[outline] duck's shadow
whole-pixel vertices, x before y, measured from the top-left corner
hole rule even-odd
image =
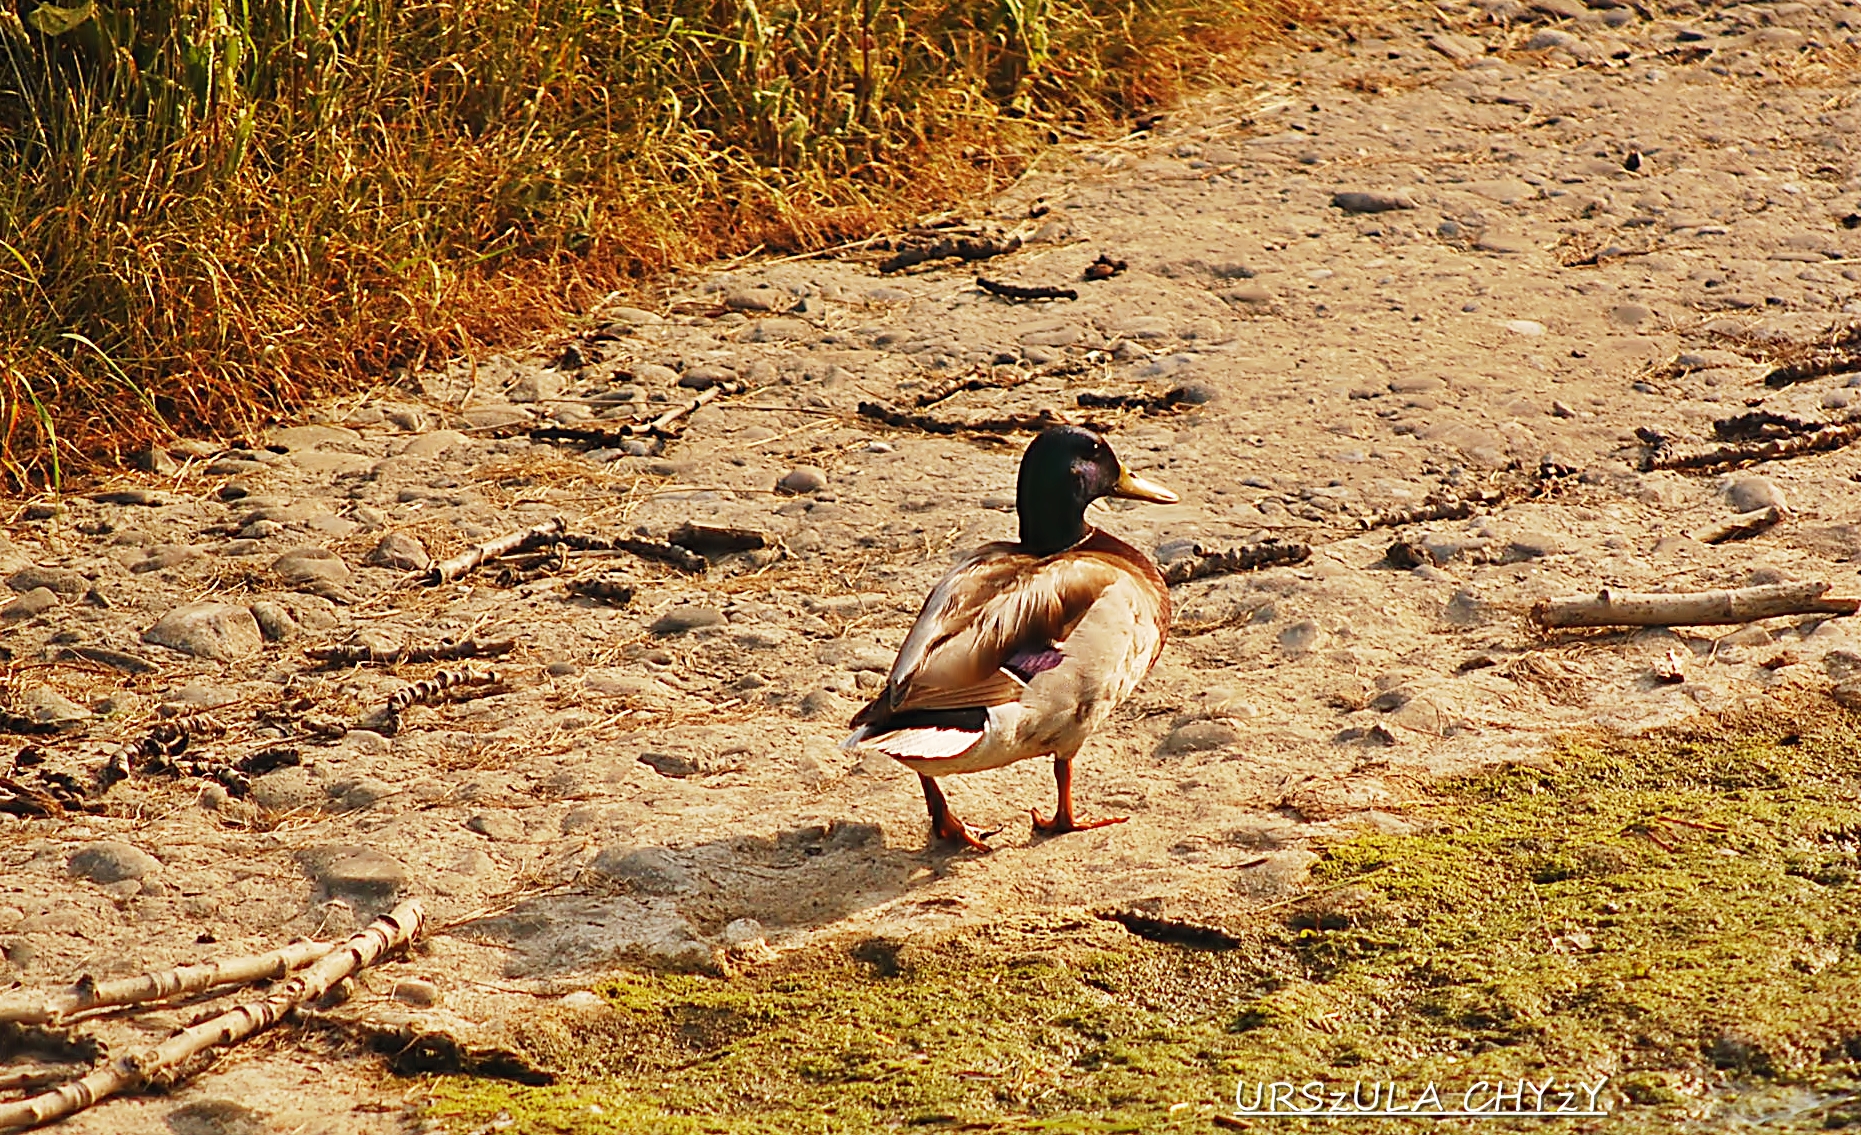
[[[770,836],[746,835],[675,849],[648,845],[606,848],[567,890],[522,901],[510,909],[458,928],[462,936],[499,945],[510,952],[506,970],[512,976],[545,976],[631,962],[686,968],[707,968],[728,948],[755,949],[755,940],[822,928],[862,910],[881,905],[939,877],[947,857],[925,847],[916,832],[903,836],[909,847],[888,847],[878,825],[835,821],[789,828]]]

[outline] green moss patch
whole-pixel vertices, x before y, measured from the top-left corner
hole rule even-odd
[[[1238,1081],[1435,1082],[1456,1093],[1476,1081],[1610,1078],[1601,1100],[1612,1116],[1590,1127],[1672,1131],[1708,1118],[1822,1129],[1861,1120],[1848,1094],[1861,1089],[1861,859],[1861,719],[1820,699],[1707,718],[1637,740],[1577,738],[1530,765],[1509,765],[1442,783],[1410,810],[1411,832],[1367,835],[1328,848],[1304,900],[1267,912],[1241,914],[1241,948],[1209,952],[1149,941],[1093,916],[1036,916],[933,940],[816,951],[769,971],[732,977],[627,973],[600,987],[611,1013],[530,1021],[515,1040],[532,1058],[563,1071],[561,1083],[540,1089],[456,1077],[433,1082],[431,1114],[455,1131],[506,1116],[509,1132],[852,1132],[909,1130],[1200,1131],[1232,1107]]]

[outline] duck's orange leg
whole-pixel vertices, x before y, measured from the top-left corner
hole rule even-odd
[[[1052,819],[1043,819],[1037,811],[1031,811],[1033,827],[1040,832],[1054,835],[1103,827],[1125,822],[1128,817],[1117,817],[1088,821],[1080,820],[1074,815],[1071,787],[1072,777],[1071,756],[1054,758],[1054,771],[1058,795],[1057,810]]]
[[[934,833],[937,837],[956,842],[962,847],[985,853],[993,850],[988,844],[984,843],[977,832],[954,816],[943,793],[933,778],[920,773],[919,775]]]

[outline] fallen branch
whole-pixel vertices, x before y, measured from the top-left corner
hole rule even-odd
[[[532,528],[503,535],[460,554],[434,564],[428,570],[425,581],[432,586],[455,581],[490,560],[519,551],[532,549],[554,541],[566,531],[566,520],[558,516]]]
[[[763,532],[751,529],[686,522],[672,530],[668,535],[668,544],[705,556],[730,554],[760,549],[769,545]]]
[[[516,645],[514,640],[481,641],[469,638],[458,642],[445,642],[429,646],[404,645],[390,650],[379,650],[363,644],[342,644],[333,646],[309,648],[306,652],[309,658],[322,664],[327,668],[356,665],[375,665],[390,666],[402,664],[463,660],[504,655],[512,651]]]
[[[1239,549],[1209,550],[1198,544],[1193,547],[1190,555],[1172,562],[1163,568],[1162,573],[1167,583],[1173,585],[1211,576],[1259,570],[1268,567],[1300,563],[1310,558],[1311,550],[1307,544],[1281,542],[1275,537]]]
[[[532,441],[554,441],[602,447],[615,447],[627,441],[649,436],[671,439],[678,432],[671,428],[682,418],[722,396],[742,393],[746,388],[741,382],[725,381],[709,387],[695,397],[649,419],[639,420],[610,428],[559,426],[535,427],[527,432]]]
[[[1530,619],[1542,628],[1629,626],[1721,625],[1750,622],[1775,616],[1808,614],[1851,615],[1861,608],[1861,598],[1823,597],[1831,585],[1822,582],[1773,584],[1707,592],[1660,594],[1615,593],[1606,589],[1595,595],[1541,600],[1532,605]]]
[[[405,902],[285,982],[266,997],[240,1005],[206,1021],[179,1031],[155,1047],[125,1054],[78,1079],[35,1097],[0,1105],[0,1129],[36,1126],[77,1113],[129,1088],[179,1074],[184,1067],[211,1049],[231,1046],[279,1022],[290,1010],[319,998],[340,981],[420,937],[425,917],[418,901]]]
[[[1663,445],[1652,445],[1642,464],[1644,471],[1665,470],[1711,472],[1763,461],[1785,459],[1805,454],[1839,449],[1861,439],[1861,419],[1838,425],[1827,426],[1812,432],[1758,442],[1734,444],[1695,454],[1677,455]],[[1638,435],[1649,434],[1660,437],[1652,431],[1637,430]]]
[[[432,705],[455,699],[460,693],[500,684],[500,676],[494,671],[440,670],[430,677],[403,687],[390,696],[385,711],[391,716],[396,716],[413,705]]]
[[[978,275],[976,282],[981,289],[997,296],[1018,302],[1025,302],[1041,300],[1075,300],[1079,297],[1076,289],[1046,286],[1027,286],[991,280]]]
[[[1813,349],[1805,358],[1776,367],[1765,376],[1764,383],[1767,387],[1776,388],[1815,378],[1861,370],[1861,324],[1857,324],[1840,333],[1827,345]]]
[[[1714,435],[1718,440],[1727,442],[1760,441],[1786,436],[1813,433],[1829,426],[1829,422],[1807,420],[1760,409],[1715,420],[1713,424]]]
[[[873,402],[860,402],[857,409],[859,416],[890,426],[943,436],[971,433],[998,435],[1016,433],[1036,433],[1061,425],[1079,425],[1097,432],[1105,432],[1108,428],[1105,424],[1094,421],[1071,423],[1049,410],[1043,409],[1036,414],[964,421],[952,421],[927,415],[905,413]]]
[[[1076,402],[1081,408],[1104,409],[1135,409],[1147,414],[1153,414],[1171,411],[1183,406],[1194,405],[1207,400],[1205,395],[1201,395],[1187,387],[1179,386],[1159,396],[1145,393],[1127,394],[1104,394],[1093,392],[1084,392],[1077,395]]]
[[[618,607],[628,606],[635,596],[635,586],[624,581],[607,576],[569,581],[566,590],[570,596],[590,599]]]
[[[954,235],[914,233],[901,238],[897,254],[880,262],[877,269],[883,274],[890,274],[922,263],[954,257],[967,261],[983,260],[1013,252],[1021,247],[1021,239],[1017,236],[1003,237],[980,233]]]
[[[1501,490],[1480,490],[1463,497],[1455,494],[1443,493],[1431,495],[1419,506],[1390,510],[1362,518],[1359,523],[1362,528],[1397,527],[1415,523],[1443,520],[1469,519],[1479,508],[1492,506],[1503,502],[1506,494]]]
[[[1779,523],[1784,513],[1775,505],[1761,509],[1734,515],[1725,521],[1695,533],[1693,538],[1708,544],[1718,544],[1753,536]]]
[[[0,1022],[24,1025],[62,1025],[73,1017],[97,1009],[169,1000],[225,985],[241,985],[263,980],[277,980],[325,956],[335,948],[331,943],[304,940],[261,954],[230,958],[215,962],[187,965],[99,983],[87,975],[64,991],[43,996],[17,993],[0,998]]]
[[[1040,372],[1030,372],[1015,370],[999,375],[990,367],[987,374],[971,374],[955,377],[936,384],[916,396],[915,403],[919,408],[925,408],[948,399],[956,394],[978,389],[1012,389],[1040,377]]]
[[[702,574],[708,569],[708,562],[701,555],[672,543],[627,537],[606,537],[568,533],[560,537],[560,542],[570,550],[588,552],[625,552],[646,560],[664,563],[689,573]]]

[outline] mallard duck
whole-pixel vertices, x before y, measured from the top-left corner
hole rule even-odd
[[[932,589],[898,654],[884,688],[850,723],[855,728],[842,748],[883,752],[918,773],[935,835],[981,852],[990,849],[979,833],[954,816],[936,778],[1052,756],[1059,801],[1051,819],[1032,812],[1034,828],[1052,835],[1120,823],[1124,817],[1086,821],[1073,814],[1071,763],[1090,734],[1132,693],[1160,656],[1170,621],[1170,593],[1156,565],[1147,555],[1084,521],[1088,504],[1105,496],[1172,504],[1178,496],[1129,472],[1097,433],[1071,426],[1046,430],[1028,446],[1016,483],[1019,541],[990,543],[968,554]]]

